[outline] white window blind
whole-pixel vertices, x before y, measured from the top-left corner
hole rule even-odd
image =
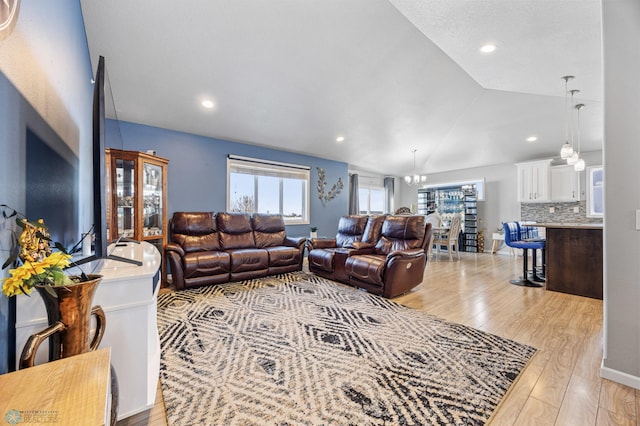
[[[308,166],[283,163],[245,157],[229,156],[227,163],[228,174],[227,211],[258,212],[263,213],[282,214],[286,224],[300,224],[309,223],[309,186],[310,174]]]

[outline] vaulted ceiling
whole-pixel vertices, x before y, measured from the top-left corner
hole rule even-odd
[[[81,0],[91,58],[95,66],[99,55],[105,56],[115,110],[120,120],[301,153],[349,163],[352,168],[398,176],[414,171],[412,149],[416,149],[416,172],[429,173],[556,156],[565,138],[564,75],[574,75],[569,88],[580,89],[574,100],[587,106],[580,112],[581,150],[601,150],[603,133],[600,8],[600,0],[191,0],[182,2]],[[495,43],[496,51],[490,54],[480,52],[481,45]],[[212,99],[215,105],[211,110],[200,106],[203,99]],[[537,142],[526,142],[528,136],[537,136]]]

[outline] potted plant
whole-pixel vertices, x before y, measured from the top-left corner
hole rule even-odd
[[[311,227],[310,228],[310,238],[317,238],[317,227],[313,226]]]

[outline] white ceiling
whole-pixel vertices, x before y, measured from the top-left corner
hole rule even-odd
[[[430,173],[558,155],[565,136],[563,75],[576,75],[569,87],[581,90],[574,101],[587,104],[580,114],[582,151],[601,150],[603,130],[601,57],[601,0],[191,0],[177,3],[152,0],[81,0],[91,58],[96,65],[99,54],[105,57],[118,119],[164,128],[291,151],[349,163],[352,168],[399,176],[413,171],[412,149],[417,149],[416,172]],[[480,46],[491,41],[498,46],[493,54],[479,53]],[[207,111],[198,104],[204,98],[214,99],[215,109]],[[539,137],[535,144],[524,141],[530,134]],[[346,138],[341,145],[334,140],[339,134]]]

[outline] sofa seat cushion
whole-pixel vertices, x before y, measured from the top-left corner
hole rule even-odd
[[[227,250],[227,252],[231,258],[231,273],[262,270],[267,270],[268,266],[268,252],[264,249],[254,249],[249,248],[245,249],[239,249]]]
[[[345,266],[345,270],[348,276],[357,280],[376,285],[381,287],[384,285],[383,280],[386,264],[386,256],[370,254],[372,255],[358,255],[349,257],[346,261]]]
[[[183,259],[184,267],[184,278],[192,278],[229,273],[231,264],[229,254],[221,251],[200,251],[200,252],[186,253]]]
[[[277,246],[279,247],[267,247],[266,250],[268,254],[268,267],[281,266],[286,266],[296,264],[300,262],[301,255],[300,250],[295,247]]]

